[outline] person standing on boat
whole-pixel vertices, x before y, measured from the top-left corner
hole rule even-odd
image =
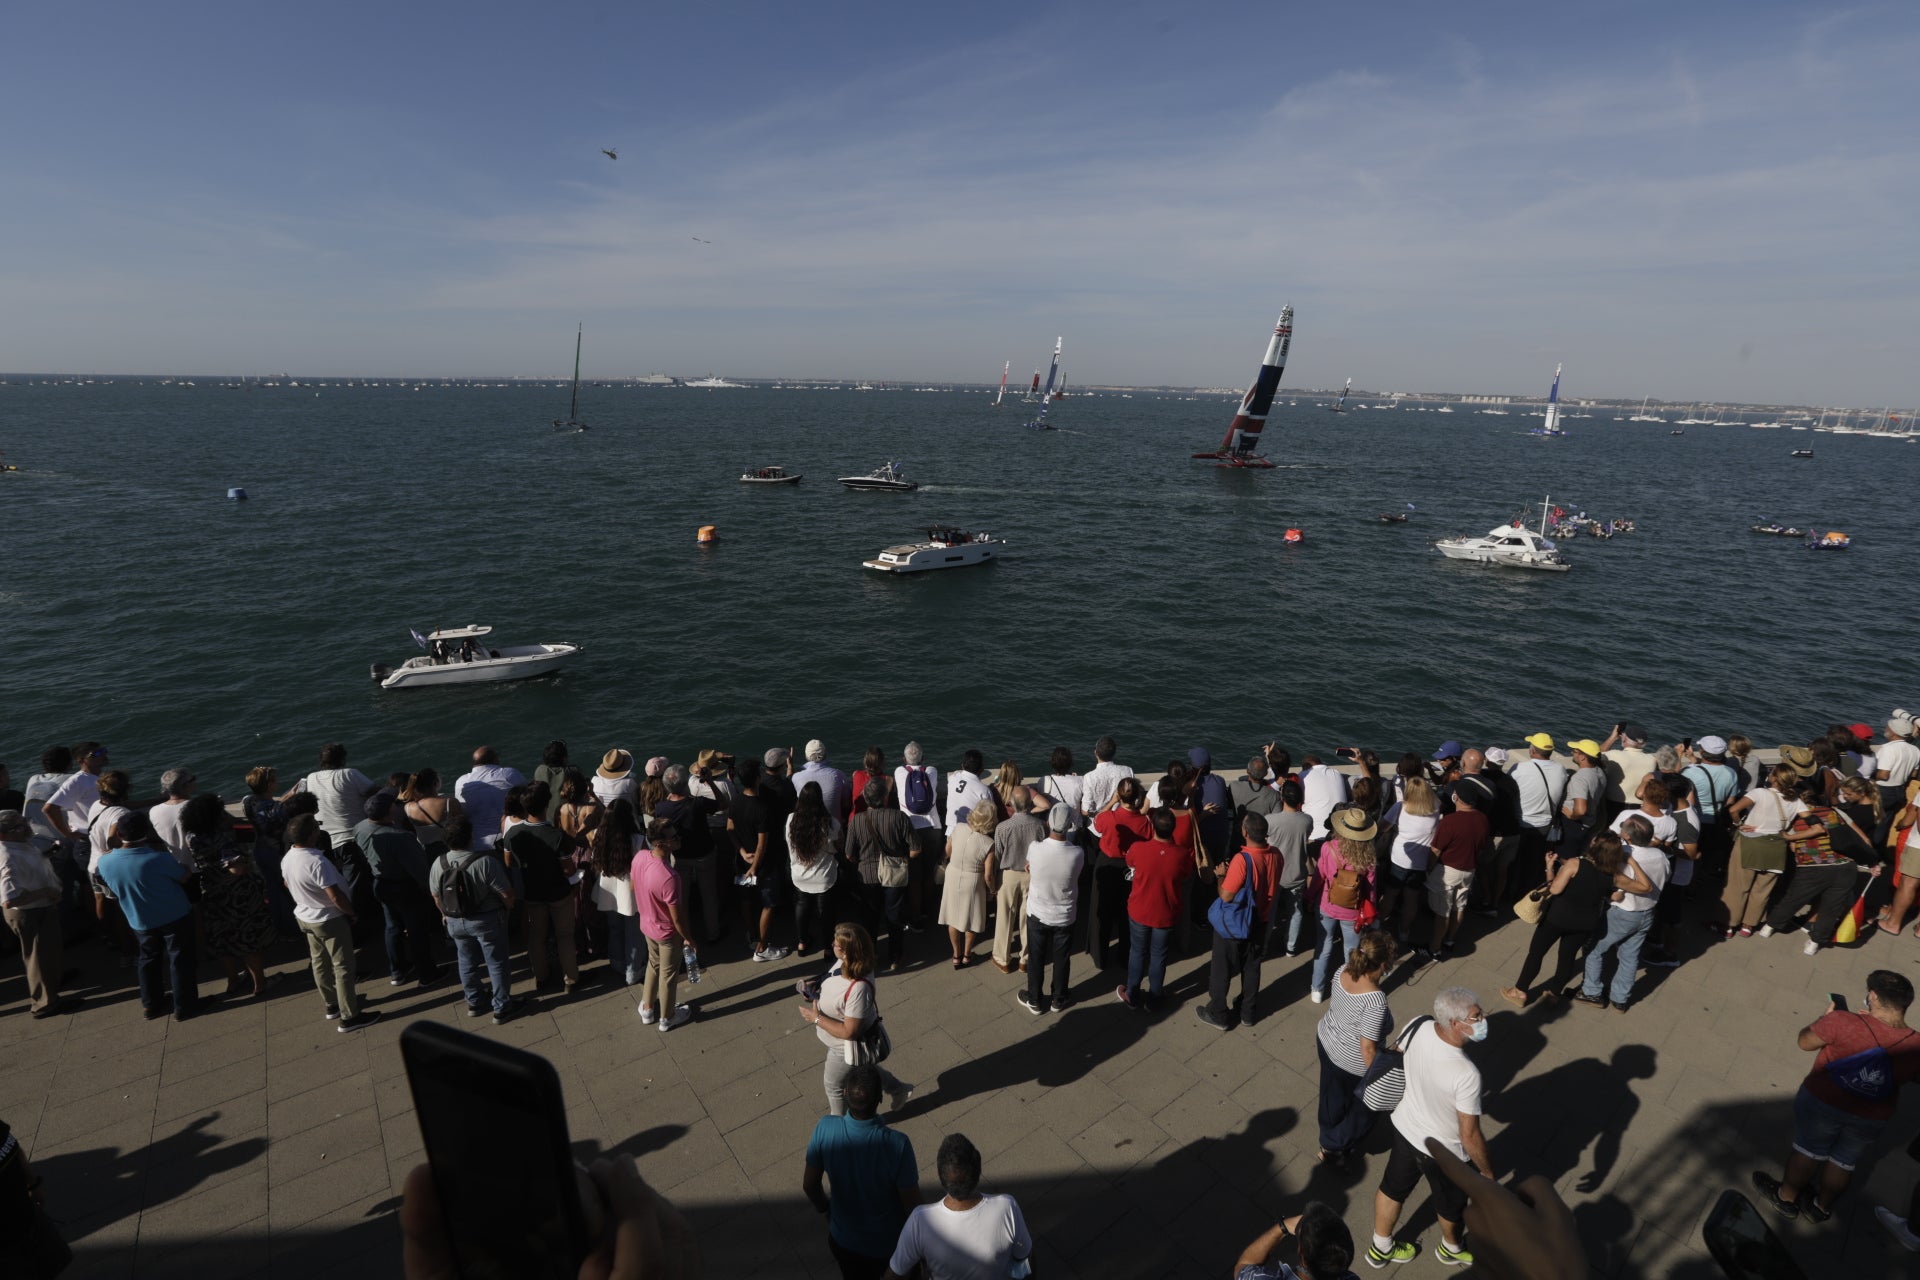
[[[455,781],[454,797],[472,825],[476,851],[491,852],[499,842],[504,822],[506,793],[512,788],[526,785],[526,779],[518,770],[501,764],[494,748],[482,745],[473,752],[473,768]]]

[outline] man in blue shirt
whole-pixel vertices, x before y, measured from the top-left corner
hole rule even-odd
[[[110,838],[110,847],[98,863],[97,874],[113,895],[138,941],[138,978],[141,1001],[148,1021],[165,1017],[169,1011],[166,996],[169,975],[174,995],[172,1011],[181,1022],[199,1013],[196,941],[191,902],[184,887],[190,872],[158,843],[146,813],[128,810],[119,817]]]
[[[848,1114],[823,1117],[818,1123],[806,1150],[803,1191],[818,1211],[829,1216],[829,1245],[845,1280],[876,1280],[886,1274],[888,1261],[908,1215],[920,1202],[916,1161],[909,1137],[882,1124],[876,1113],[883,1086],[878,1068],[865,1063],[850,1070],[842,1086]],[[822,1187],[823,1176],[830,1181],[830,1196]]]

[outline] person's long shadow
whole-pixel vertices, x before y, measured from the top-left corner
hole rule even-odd
[[[1589,1146],[1593,1147],[1592,1166],[1577,1183],[1579,1191],[1591,1193],[1602,1185],[1620,1156],[1622,1135],[1630,1128],[1640,1104],[1629,1082],[1654,1076],[1658,1057],[1651,1046],[1631,1044],[1617,1047],[1609,1063],[1585,1057],[1489,1095],[1488,1114],[1505,1126],[1490,1144],[1497,1167],[1523,1168],[1556,1183],[1580,1164]]]
[[[268,1145],[263,1137],[230,1142],[207,1130],[222,1114],[213,1111],[159,1141],[127,1151],[104,1147],[35,1159],[34,1171],[47,1183],[49,1203],[88,1207],[74,1239],[141,1212],[143,1207],[178,1200],[210,1176],[259,1160]]]

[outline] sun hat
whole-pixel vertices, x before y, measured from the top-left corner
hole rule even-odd
[[[1799,777],[1806,778],[1815,773],[1817,768],[1815,764],[1812,749],[1802,746],[1782,744],[1778,749],[1780,762],[1793,770]]]
[[[660,777],[669,764],[669,759],[664,756],[657,756],[649,759],[644,766],[644,774],[648,777]]]
[[[606,752],[600,765],[596,770],[597,775],[605,779],[616,781],[628,777],[632,768],[632,758],[629,752],[615,748]]]
[[[822,740],[813,739],[808,741],[805,748],[805,758],[810,762],[819,762],[824,760],[827,753],[825,745]]]
[[[1047,810],[1047,821],[1049,831],[1056,834],[1062,834],[1072,831],[1075,825],[1075,814],[1071,807],[1063,803],[1055,803]]]
[[[1446,740],[1434,753],[1430,759],[1437,761],[1443,759],[1460,757],[1463,753],[1462,744],[1456,740]]]
[[[1206,748],[1197,746],[1189,750],[1188,755],[1189,764],[1197,769],[1205,769],[1210,768],[1211,762],[1210,754]]]
[[[1329,824],[1335,837],[1364,842],[1373,840],[1377,834],[1377,827],[1366,811],[1356,808],[1335,810],[1330,817]]]
[[[1509,762],[1509,754],[1506,748],[1497,746],[1486,748],[1483,754],[1488,762],[1503,766]]]
[[[1702,752],[1708,755],[1725,755],[1729,745],[1725,738],[1715,735],[1707,735],[1698,739],[1695,745]]]
[[[701,750],[696,759],[695,769],[704,769],[718,765],[730,764],[734,757],[717,748],[709,748]]]
[[[1601,751],[1599,744],[1591,739],[1572,740],[1566,744],[1569,751],[1578,752],[1592,758],[1596,759],[1600,757]]]
[[[1538,732],[1525,738],[1526,742],[1533,748],[1544,751],[1552,751],[1554,747],[1554,741],[1551,736],[1544,732]]]
[[[787,748],[779,747],[773,747],[766,750],[763,756],[764,766],[777,768],[785,765],[789,759],[789,752]]]

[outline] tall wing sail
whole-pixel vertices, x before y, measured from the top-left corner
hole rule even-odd
[[[1346,380],[1345,385],[1334,407],[1337,410],[1343,409],[1351,389],[1351,379],[1349,376]]]
[[[994,407],[998,407],[1004,396],[1010,370],[1010,359],[1003,365],[1003,374],[994,402]]]
[[[1248,389],[1220,447],[1220,453],[1231,458],[1246,458],[1254,453],[1283,373],[1291,338],[1293,308],[1288,304],[1280,314],[1256,377]]]
[[[1053,396],[1053,391],[1058,373],[1063,339],[1057,335],[1056,344],[1044,388],[1039,394],[1040,407],[1034,423],[1029,425],[1037,425],[1045,421],[1048,405]]]
[[[581,356],[581,345],[583,337],[583,325],[577,330],[576,341],[576,361],[574,373],[569,415],[569,421],[577,421],[577,401]]]
[[[1544,430],[1551,432],[1557,428],[1559,417],[1558,396],[1562,366],[1557,364],[1545,413]]]

